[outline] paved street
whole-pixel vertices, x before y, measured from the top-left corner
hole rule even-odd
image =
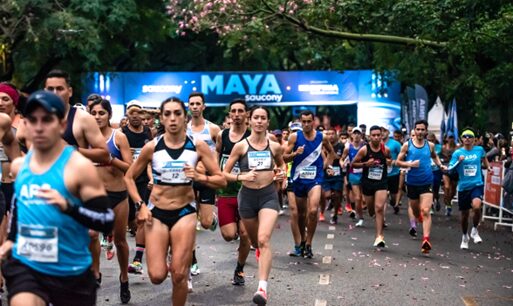
[[[374,239],[373,219],[367,218],[364,228],[354,228],[354,224],[346,215],[342,216],[340,224],[334,227],[326,223],[319,223],[313,247],[316,256],[312,259],[293,258],[286,255],[293,245],[287,215],[280,217],[272,238],[274,258],[269,287],[269,305],[513,305],[513,236],[511,232],[503,228],[494,233],[491,222],[484,224],[480,230],[484,243],[479,245],[471,243],[468,251],[459,250],[461,238],[458,217],[454,216],[449,220],[439,212],[434,216],[434,228],[432,234],[433,251],[428,258],[420,253],[420,241],[411,239],[408,234],[408,222],[405,209],[396,217],[390,208],[387,213],[388,228],[384,234],[388,247],[385,251],[376,251],[372,246]],[[250,305],[258,282],[255,276],[257,265],[252,251],[245,268],[246,278],[246,287],[235,287],[230,284],[235,264],[237,243],[226,243],[218,232],[198,231],[198,248],[197,253],[201,274],[194,277],[194,292],[188,297],[188,305]],[[146,276],[130,276],[132,296],[131,305],[170,305],[171,280],[159,286],[152,286]],[[102,257],[103,284],[98,296],[98,305],[118,305],[118,268],[115,260],[109,262]],[[130,238],[132,253],[134,241]]]

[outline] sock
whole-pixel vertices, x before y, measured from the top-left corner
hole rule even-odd
[[[192,265],[197,264],[197,260],[195,252],[195,250],[193,250],[192,255],[192,263],[191,263]]]
[[[142,260],[145,248],[145,245],[137,244],[136,245],[136,253],[133,260],[134,261],[142,262]]]
[[[430,241],[430,240],[429,236],[424,236],[423,239],[425,241]]]
[[[236,272],[243,272],[244,264],[241,264],[238,262],[237,261]]]
[[[410,224],[411,228],[416,228],[416,223],[415,219],[411,220],[410,219]]]
[[[258,287],[259,289],[263,289],[266,293],[267,291],[267,281],[263,280],[260,280],[259,283]]]

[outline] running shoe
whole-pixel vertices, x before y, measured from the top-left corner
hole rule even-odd
[[[191,275],[195,276],[200,274],[200,270],[198,264],[196,263],[194,264],[192,264],[190,269]]]
[[[376,239],[374,243],[374,247],[381,248],[385,248],[386,246],[386,244],[383,238],[384,237],[380,237],[376,238]]]
[[[200,231],[202,230],[202,226],[200,220],[197,220],[196,227],[196,231]]]
[[[429,253],[432,248],[432,246],[429,240],[425,239],[424,238],[421,248],[421,252],[424,254],[429,254]]]
[[[288,253],[290,257],[303,257],[304,255],[304,249],[300,246],[294,246],[294,250]]]
[[[104,235],[102,239],[101,240],[100,244],[102,248],[103,248],[107,247],[109,243],[105,235]]]
[[[359,220],[355,225],[355,227],[362,227],[364,222],[364,220],[363,219],[359,219]]]
[[[189,272],[189,277],[187,283],[188,287],[188,291],[189,293],[193,292],[192,274],[190,273]]]
[[[470,236],[476,244],[482,243],[482,241],[483,241],[478,232],[477,228],[473,227],[471,231],[471,235]]]
[[[129,289],[129,283],[128,281],[123,283],[120,279],[120,297],[122,304],[128,304],[131,299],[131,293]]]
[[[433,204],[430,210],[430,215],[434,215],[434,213]]]
[[[99,276],[99,277],[95,279],[96,281],[96,287],[99,288],[101,287],[102,279],[102,274],[100,271]]]
[[[284,210],[282,209],[280,209],[278,215],[281,215],[279,216],[284,215]]]
[[[240,271],[235,271],[234,274],[233,281],[232,279],[232,284],[236,286],[244,286],[245,284],[244,272]]]
[[[462,237],[462,240],[460,245],[460,249],[461,249],[465,250],[469,248],[469,242],[470,238],[469,238],[468,234],[464,234]]]
[[[128,269],[128,273],[135,274],[142,274],[143,272],[143,267],[142,263],[138,261],[135,261],[130,264],[129,263]]]
[[[342,215],[343,214],[343,210],[342,207],[339,207],[337,211],[337,215]]]
[[[325,221],[325,217],[323,212],[322,211],[319,215],[319,222],[324,222]]]
[[[255,303],[257,305],[266,305],[267,303],[267,296],[266,291],[261,288],[259,288],[257,292],[256,291],[253,297],[253,303]]]
[[[417,236],[417,231],[415,227],[411,227],[409,231],[409,233],[412,238],[416,238]]]
[[[313,257],[313,252],[311,246],[312,245],[306,245],[304,253],[304,258],[312,259]]]
[[[209,229],[213,232],[217,229],[218,225],[218,218],[216,214],[214,212],[213,214],[213,220],[211,225]]]
[[[333,215],[330,220],[330,224],[335,225],[338,223],[338,219],[337,215]]]
[[[446,216],[449,217],[451,216],[452,212],[452,205],[446,205]]]
[[[111,261],[115,254],[115,251],[114,246],[112,242],[108,242],[105,248],[106,248],[106,259]]]
[[[395,214],[397,215],[398,214],[400,209],[399,205],[395,205],[394,207],[393,205],[394,213]]]
[[[347,212],[351,212],[352,211],[352,207],[350,203],[346,203],[345,208],[345,209]]]
[[[355,219],[356,218],[356,214],[355,211],[351,211],[350,214],[350,218]]]

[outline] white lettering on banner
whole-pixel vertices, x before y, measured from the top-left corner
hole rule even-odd
[[[264,101],[275,102],[280,102],[282,101],[283,95],[245,95],[245,100],[248,101],[259,101],[266,102]]]
[[[173,93],[180,94],[182,89],[182,85],[143,85],[142,88],[142,92],[145,93]]]
[[[337,84],[302,84],[298,85],[298,91],[301,92],[308,92],[313,95],[335,95],[339,94],[339,88]]]

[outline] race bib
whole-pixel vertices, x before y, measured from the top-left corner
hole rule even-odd
[[[31,261],[39,262],[54,263],[58,262],[58,227],[44,227],[21,225],[19,229],[17,240],[17,254],[26,258]]]
[[[141,152],[142,148],[134,148],[133,151],[133,161],[136,161],[138,158]]]
[[[272,162],[270,151],[252,151],[248,152],[248,163],[249,169],[262,170],[266,170],[271,169],[271,160]]]
[[[316,175],[317,167],[315,166],[309,166],[305,167],[300,170],[300,175],[298,176],[302,179],[315,179]]]
[[[465,165],[463,170],[465,176],[471,177],[476,176],[477,172],[477,166],[475,165]]]
[[[352,168],[352,173],[357,174],[363,173],[363,168]]]
[[[372,180],[381,180],[382,178],[383,172],[383,168],[381,167],[370,167],[369,170],[368,174],[368,178]]]
[[[171,162],[167,162],[162,168],[161,181],[164,183],[174,184],[187,183],[191,182],[191,179],[187,178],[184,171],[185,161],[173,161]]]
[[[234,164],[234,165],[231,171],[231,174],[238,175],[236,174],[240,174],[240,169],[238,161]],[[230,155],[223,155],[221,159],[221,171],[225,170],[224,169],[229,156]]]
[[[333,166],[333,170],[332,168],[334,174],[332,175],[335,176],[340,176],[341,174],[341,168],[338,166]]]

